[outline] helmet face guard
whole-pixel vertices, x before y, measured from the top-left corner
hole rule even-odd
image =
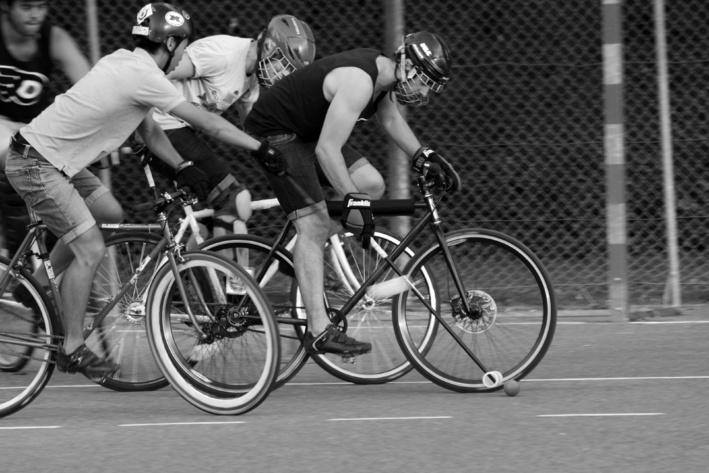
[[[425,105],[428,101],[428,95],[419,90],[414,90],[414,82],[418,81],[434,93],[441,93],[450,76],[450,55],[448,47],[441,39],[430,33],[424,32],[419,32],[407,36],[396,54],[401,79],[396,84],[397,102],[402,105]]]
[[[258,63],[258,72],[257,74],[260,85],[267,88],[271,87],[279,80],[295,71],[297,69],[284,55],[280,48],[276,48],[270,56],[262,59]]]
[[[258,38],[258,65],[257,74],[260,85],[268,88],[272,86],[279,80],[313,61],[316,53],[314,36],[308,24],[291,15],[278,15],[273,17],[266,28]]]

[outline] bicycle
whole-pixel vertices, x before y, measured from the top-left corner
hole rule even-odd
[[[332,297],[337,291],[327,290],[331,320],[345,331],[352,328],[349,318],[353,311],[365,309],[383,301],[390,301],[395,339],[406,359],[427,379],[447,389],[463,392],[481,392],[500,389],[506,381],[523,379],[542,360],[552,341],[556,325],[555,295],[549,276],[541,261],[524,245],[512,237],[492,230],[473,228],[444,233],[438,208],[446,192],[438,167],[432,165],[427,174],[417,178],[417,186],[424,202],[415,202],[411,199],[372,201],[372,211],[375,216],[412,215],[417,209],[425,211],[405,237],[396,242],[388,242],[385,250],[375,237],[371,243],[377,260],[368,262],[368,270],[363,277],[339,291],[340,302],[333,307]],[[282,245],[288,232],[288,223],[275,243],[259,242],[254,237],[242,238],[242,246],[261,251],[262,258],[253,275],[274,303],[278,326],[293,326],[297,337],[301,339],[306,330],[303,309],[297,289],[292,289],[288,298],[275,299],[268,290],[269,279],[279,274],[291,275],[292,261]],[[427,227],[434,240],[408,258],[404,257],[405,266],[401,269],[402,257]],[[390,347],[377,346],[382,337],[370,334],[374,350],[391,353]],[[218,238],[199,247],[223,251]],[[329,202],[328,209],[333,216],[342,208],[341,202]],[[384,376],[370,378],[370,382],[384,382],[390,379]],[[293,358],[292,365],[296,373],[299,362]],[[337,283],[349,280],[338,275]],[[355,332],[356,339],[368,339]]]
[[[163,236],[149,254],[143,254],[132,276],[119,286],[116,279],[99,282],[110,295],[103,300],[93,296],[90,302],[95,305],[106,304],[96,313],[90,312],[84,333],[87,343],[103,351],[122,366],[121,371],[140,359],[140,350],[127,350],[111,336],[116,320],[126,320],[123,311],[143,272],[151,261],[164,261],[150,277],[145,314],[137,314],[137,319],[148,320],[147,339],[163,375],[184,399],[204,411],[219,414],[242,414],[258,406],[267,396],[277,373],[279,354],[277,328],[267,300],[256,284],[240,266],[213,253],[201,251],[183,252],[174,242],[167,220],[168,211],[186,201],[184,192],[168,194],[148,205],[153,207]],[[0,408],[0,417],[8,415],[26,406],[41,393],[54,371],[56,356],[63,339],[61,298],[44,239],[47,228],[30,209],[31,220],[26,237],[12,259],[0,258]],[[49,274],[50,291],[49,295],[25,267],[30,256],[39,258]],[[208,340],[216,355],[205,360],[193,359],[192,350]],[[34,311],[13,300],[12,294],[19,285],[33,298]],[[154,224],[117,224],[102,226],[113,231],[154,229]],[[239,281],[240,289],[236,294],[233,290],[234,281]],[[39,246],[39,254],[31,249],[34,241]]]
[[[374,300],[358,312],[357,323],[362,330],[377,332],[379,349],[376,354],[363,358],[356,364],[337,356],[321,354],[314,356],[315,361],[328,372],[344,380],[362,384],[383,383],[402,376],[413,368],[399,348],[391,327],[389,299]],[[290,250],[296,242],[293,236],[283,249],[280,245],[266,276],[261,279],[261,288],[271,302],[278,321],[281,349],[281,364],[274,388],[280,387],[294,377],[309,357],[301,345],[302,331],[296,325],[305,325],[305,311],[301,304],[296,307],[289,301],[291,293],[297,296],[297,287]],[[191,205],[183,205],[184,217],[180,219],[174,231],[176,244],[188,239],[186,246],[198,244],[197,248],[217,252],[245,267],[252,275],[260,270],[265,257],[272,249],[273,243],[261,237],[243,234],[230,234],[205,240],[200,233],[199,219],[214,216],[214,209],[194,210]],[[336,308],[336,301],[342,300],[363,281],[369,266],[378,259],[373,249],[365,252],[350,233],[330,237],[328,267],[329,281],[328,304]],[[97,270],[97,278],[108,280],[121,277],[114,273],[132,274],[140,255],[150,250],[157,244],[159,236],[149,233],[123,232],[106,239],[106,247],[115,249],[114,254]],[[142,358],[129,379],[106,379],[103,385],[116,390],[142,390],[157,389],[167,385],[156,365],[147,358]],[[145,309],[145,295],[150,279],[147,275],[137,286],[135,296],[124,313],[125,320],[115,324],[116,332],[125,323],[141,323],[140,315]],[[150,158],[138,150],[150,190],[157,196],[156,186],[149,164]],[[373,236],[381,245],[388,247],[398,243],[396,237],[380,230]],[[251,210],[264,210],[279,206],[276,198],[251,202]],[[141,344],[139,329],[128,333],[122,332],[129,347]],[[398,264],[402,267],[414,252],[408,248]],[[284,239],[290,228],[287,224],[282,233]],[[149,272],[154,272],[158,266],[156,261]],[[116,266],[127,266],[117,271]],[[148,227],[151,232],[158,228]]]

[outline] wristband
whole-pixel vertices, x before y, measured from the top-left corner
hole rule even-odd
[[[192,161],[183,161],[175,168],[175,172],[176,174],[180,172],[184,169],[186,168],[194,165],[194,162]]]

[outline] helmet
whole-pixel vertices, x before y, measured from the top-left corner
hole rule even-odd
[[[402,45],[395,54],[401,70],[401,81],[396,85],[397,99],[402,105],[415,104],[426,104],[427,96],[414,92],[411,86],[411,80],[417,77],[433,92],[440,93],[450,78],[451,67],[450,50],[444,41],[439,37],[429,32],[421,31],[406,36]]]
[[[267,26],[261,33],[258,40],[258,75],[259,83],[265,87],[271,87],[277,81],[298,69],[314,61],[316,51],[314,35],[308,24],[291,15],[281,14],[273,17]],[[266,53],[269,56],[263,57]]]
[[[168,3],[158,2],[145,5],[139,12],[136,21],[137,24],[133,26],[132,35],[145,37],[151,41],[157,43],[162,43],[169,37],[186,38],[191,39],[194,35],[194,26],[189,14],[185,11],[178,8]]]

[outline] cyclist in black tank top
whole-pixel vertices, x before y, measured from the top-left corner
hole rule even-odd
[[[0,237],[0,253],[6,252],[13,253],[23,238],[29,219],[24,201],[14,190],[7,181],[4,171],[11,136],[23,126],[28,123],[49,105],[48,87],[55,63],[71,83],[75,83],[89,71],[91,65],[67,32],[45,20],[48,10],[47,1],[27,1],[21,5],[19,0],[0,0],[0,216],[2,220],[0,234],[4,235],[5,243]]]
[[[323,259],[325,242],[332,232],[340,230],[339,223],[332,226],[324,202],[323,185],[330,186],[344,198],[343,226],[362,238],[364,246],[375,229],[369,210],[370,198],[381,198],[385,190],[383,177],[363,156],[346,143],[357,121],[375,116],[391,139],[412,159],[414,170],[422,171],[427,162],[437,162],[454,190],[460,186],[459,177],[448,162],[432,150],[422,146],[400,113],[397,105],[424,104],[430,91],[440,92],[449,79],[451,66],[449,49],[440,37],[427,32],[417,32],[406,37],[403,44],[390,59],[374,49],[357,49],[322,58],[286,77],[260,96],[246,120],[246,132],[268,140],[284,154],[291,176],[281,177],[266,173],[272,188],[288,217],[294,221],[298,237],[294,250],[295,270],[306,308],[308,327],[305,344],[309,351],[357,355],[369,352],[372,344],[351,339],[329,324],[322,297],[324,268]]]

